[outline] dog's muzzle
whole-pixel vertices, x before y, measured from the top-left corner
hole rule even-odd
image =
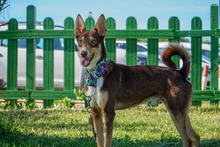
[[[93,53],[90,57],[90,54],[88,50],[87,49],[83,49],[80,51],[81,61],[81,65],[85,67],[89,66],[91,61],[92,61],[92,60],[94,56],[94,55]]]

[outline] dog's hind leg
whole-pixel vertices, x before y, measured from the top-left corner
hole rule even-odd
[[[182,99],[177,100],[177,97],[170,99],[169,98],[165,100],[166,105],[168,110],[175,125],[182,139],[183,146],[186,147],[190,147],[192,146],[199,147],[199,140],[200,142],[199,136],[193,129],[190,123],[188,115],[188,102],[184,100],[186,100],[188,99],[183,97],[187,95],[184,95],[182,98]],[[180,102],[180,100],[183,100],[183,101]],[[179,94],[178,96],[180,96]]]
[[[199,147],[200,145],[200,137],[194,130],[191,125],[190,120],[188,115],[187,114],[186,119],[187,131],[188,135],[192,141],[193,142],[193,146]]]
[[[190,147],[192,146],[192,142],[188,135],[187,131],[186,120],[186,116],[176,109],[172,109],[168,108],[169,106],[167,107],[173,121],[175,125],[177,130],[179,133],[182,139],[183,146],[186,147]]]
[[[96,135],[96,140],[98,147],[104,147],[104,141],[103,128],[102,113],[100,109],[95,107],[92,107],[92,114],[91,114],[93,119],[93,123]]]

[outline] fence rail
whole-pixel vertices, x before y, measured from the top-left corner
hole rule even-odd
[[[14,99],[14,100],[22,98],[27,99],[31,101],[35,99],[43,99],[45,107],[50,106],[55,99],[61,99],[67,96],[74,99],[76,95],[71,91],[75,88],[74,81],[74,32],[74,22],[72,18],[67,17],[64,22],[64,30],[54,30],[54,24],[52,18],[46,18],[43,23],[44,29],[42,30],[36,30],[36,8],[33,6],[27,6],[27,30],[18,30],[18,23],[16,19],[11,19],[7,31],[0,31],[0,39],[8,39],[8,61],[7,84],[6,90],[0,90],[0,99]],[[168,30],[160,30],[158,26],[159,23],[156,17],[149,17],[147,24],[147,29],[137,29],[137,20],[133,17],[129,17],[126,22],[126,29],[122,30],[116,30],[116,21],[112,18],[106,18],[108,32],[106,38],[106,45],[108,52],[108,59],[116,61],[116,39],[121,38],[126,39],[126,61],[127,65],[137,65],[137,39],[146,38],[148,43],[148,54],[147,63],[150,65],[158,65],[158,45],[159,39],[167,39],[170,41],[175,41],[179,42],[181,37],[191,37],[191,47],[192,61],[191,76],[190,80],[193,85],[193,105],[201,105],[201,101],[209,101],[213,104],[217,104],[220,99],[220,93],[218,85],[218,48],[219,44],[218,39],[220,36],[220,29],[218,29],[218,6],[214,4],[210,6],[211,12],[210,30],[202,30],[202,20],[198,17],[193,17],[191,24],[191,30],[180,30],[180,20],[176,17],[171,17],[168,21]],[[64,89],[60,91],[54,90],[53,84],[54,60],[54,49],[53,40],[56,38],[64,38]],[[202,53],[202,37],[207,36],[211,38],[211,67],[210,74],[211,78],[210,85],[210,90],[201,91],[201,83],[202,69],[201,65]],[[26,86],[24,90],[18,90],[17,83],[17,77],[18,43],[18,39],[26,39],[27,44],[26,75]],[[36,90],[35,83],[35,53],[36,39],[39,38],[44,38],[44,61],[43,90]],[[93,18],[87,18],[86,23],[87,29],[93,29],[95,22]],[[179,66],[179,58],[175,56],[174,61]]]

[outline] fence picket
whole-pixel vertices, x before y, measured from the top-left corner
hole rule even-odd
[[[53,85],[54,87],[54,39],[44,39],[44,43],[43,43],[44,48],[43,53],[43,86],[44,90],[52,90],[54,89]],[[54,28],[54,23],[52,19],[50,18],[46,18],[44,21],[44,29],[47,30],[53,30]],[[44,107],[50,107],[53,103],[53,101],[51,100],[44,100]]]
[[[35,88],[35,60],[36,52],[35,54],[36,40],[34,39],[27,39],[26,42],[26,46],[27,50],[26,57],[26,89],[29,90],[34,90]],[[27,29],[35,29],[36,21],[36,9],[33,5],[27,7]]]
[[[219,57],[219,45],[218,47],[219,43],[218,38],[216,38],[213,36],[211,36],[211,65],[210,82],[210,89],[213,90],[218,90],[218,80],[215,79],[218,79],[218,73]],[[218,6],[216,5],[211,5],[211,19],[210,24],[211,28],[209,29],[213,30],[218,29]],[[215,105],[218,104],[218,101],[211,101],[211,104]]]
[[[201,75],[202,67],[201,63],[202,55],[202,37],[192,37],[191,46],[191,54],[192,60],[191,77],[191,82],[193,86],[193,90],[201,90]],[[200,18],[198,17],[194,17],[192,20],[192,30],[202,30],[202,22]],[[194,101],[193,104],[194,105],[201,105],[201,103],[199,100],[198,102]]]
[[[114,38],[109,38],[107,39],[106,40],[106,46],[107,52],[107,56],[109,60],[116,61],[116,39]],[[116,23],[114,19],[113,18],[109,18],[106,20],[107,24],[107,31],[114,30],[116,29]]]
[[[64,38],[64,90],[70,90],[74,89],[75,85],[74,80],[75,79],[74,76],[75,66],[74,62],[75,54],[75,43],[74,39],[72,39]],[[64,24],[64,30],[73,30],[74,28],[74,22],[72,18],[69,17],[65,19]]]
[[[148,56],[147,61],[148,65],[158,65],[158,39],[148,39]],[[147,25],[148,30],[153,30],[151,31],[158,30],[158,21],[156,17],[152,17],[148,19],[148,27]]]
[[[130,66],[138,64],[137,63],[137,39],[135,38],[129,39],[131,38],[127,39],[126,40],[126,65]],[[137,28],[137,23],[135,18],[133,17],[129,17],[126,22],[126,29],[129,30],[136,30]]]
[[[16,90],[17,88],[17,71],[18,55],[18,40],[16,39],[8,39],[8,43],[7,64],[7,90]],[[18,23],[16,19],[11,19],[9,25],[9,30],[17,30],[18,28]],[[17,102],[17,100],[15,100],[12,98],[11,97],[10,102],[16,104]],[[6,97],[7,97],[7,95],[3,96]]]
[[[95,25],[95,22],[93,18],[91,17],[87,18],[85,21],[86,29],[89,30],[93,30]]]
[[[16,90],[17,88],[17,73],[18,57],[18,40],[16,39],[9,39],[8,42],[8,53],[7,53],[8,55],[7,68],[8,66],[7,71],[7,89],[10,90]],[[9,30],[17,30],[18,28],[18,23],[16,19],[11,19],[9,25]]]
[[[34,90],[35,88],[35,80],[32,80],[36,77],[35,73],[36,67],[35,69],[36,63],[35,58],[36,54],[35,50],[36,46],[36,39],[26,39],[26,50],[27,48],[26,55],[26,86],[26,90]],[[36,27],[36,9],[33,5],[27,7],[27,29],[35,29]],[[33,103],[34,101],[32,99],[28,99],[27,104]]]

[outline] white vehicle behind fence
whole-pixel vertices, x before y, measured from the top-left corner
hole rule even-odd
[[[64,46],[63,39],[54,39],[54,88],[63,88],[64,84]],[[25,87],[26,85],[26,39],[18,39],[18,77],[17,79],[18,87]],[[4,88],[7,87],[7,59],[8,45],[8,41],[7,39],[3,39],[1,40],[0,41],[0,88]],[[36,87],[42,87],[43,85],[43,39],[36,39],[36,74],[36,80],[35,78]],[[75,87],[80,87],[81,89],[84,83],[84,76],[82,67],[81,67],[79,59],[77,50],[75,50],[75,63],[74,61],[75,69]],[[116,59],[117,63],[126,64],[126,59],[125,52],[124,50],[120,50],[120,48],[117,48],[116,53]],[[26,23],[21,22],[23,23],[19,23],[19,28],[17,29],[23,30],[21,29],[26,29]],[[36,23],[36,29],[41,30],[43,29],[43,26],[41,22]],[[4,31],[7,30],[7,25],[0,27],[0,31]],[[57,30],[61,30],[64,28],[61,26],[55,26],[54,29]],[[76,44],[75,47],[76,49]]]
[[[63,79],[64,71],[64,64],[63,66],[64,60],[63,43],[63,39],[54,39],[54,87],[57,88],[63,88],[63,83],[64,83]],[[26,83],[26,39],[18,39],[18,79],[17,77],[18,83],[18,87],[25,87]],[[7,86],[7,50],[8,43],[7,39],[2,39],[0,43],[0,87],[2,88]],[[43,85],[43,39],[36,39],[36,80],[35,78],[36,87],[42,87]],[[75,86],[78,87],[82,86],[83,82],[82,73],[82,68],[80,64],[77,51],[75,51]],[[25,23],[21,23],[23,24],[19,24],[19,29],[26,29],[26,27]],[[43,28],[42,24],[37,24],[35,29],[42,30]],[[59,26],[55,26],[54,29],[57,30],[63,29],[63,27]],[[0,30],[7,30],[7,26],[3,26]]]

